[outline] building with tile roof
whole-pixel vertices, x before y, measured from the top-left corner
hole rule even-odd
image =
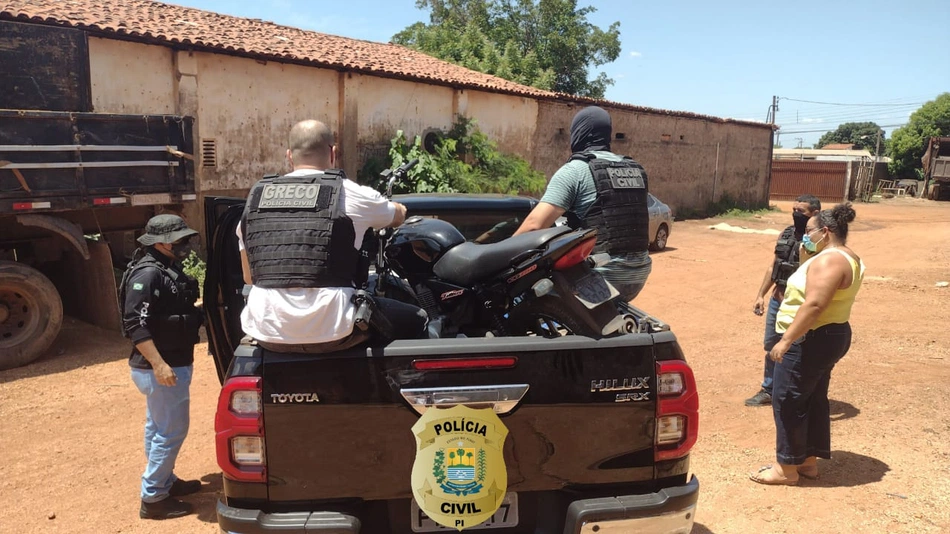
[[[20,100],[0,105],[17,109],[54,109],[56,90],[62,91],[64,110],[110,113],[190,115],[196,117],[198,188],[202,193],[244,191],[264,173],[285,171],[283,155],[287,130],[300,118],[320,118],[334,129],[344,169],[352,176],[371,158],[384,156],[397,129],[411,136],[449,128],[457,113],[469,117],[504,150],[520,154],[549,176],[568,158],[570,117],[581,107],[595,103],[610,111],[614,122],[614,151],[632,155],[647,168],[653,193],[676,207],[701,208],[725,194],[748,203],[766,202],[773,133],[770,125],[577,97],[536,89],[455,65],[398,45],[352,39],[147,0],[0,0],[0,36],[15,44],[13,52],[0,50],[0,84],[17,86]],[[26,63],[3,58],[3,53],[16,54],[16,46],[31,59]],[[26,70],[32,68],[51,76],[43,82]],[[74,47],[52,46],[64,40],[77,43]],[[28,83],[37,83],[49,90],[33,91]],[[35,107],[19,104],[35,96]]]

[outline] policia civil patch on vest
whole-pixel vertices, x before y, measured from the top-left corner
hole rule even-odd
[[[314,184],[293,183],[287,184],[272,184],[265,184],[261,192],[258,209],[315,208],[320,203],[321,209],[329,204],[332,188]]]
[[[645,185],[642,173],[640,169],[632,167],[625,167],[621,168],[613,167],[607,167],[606,170],[610,179],[614,189],[644,189]]]

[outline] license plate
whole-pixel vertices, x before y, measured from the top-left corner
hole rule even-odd
[[[516,493],[507,493],[499,509],[488,519],[479,525],[465,529],[467,530],[480,530],[506,528],[517,526],[519,521]],[[457,531],[454,529],[442,526],[429,519],[419,507],[414,499],[411,499],[411,527],[413,532],[432,532]]]
[[[131,201],[131,205],[135,206],[144,205],[167,204],[172,202],[171,195],[167,193],[158,193],[156,194],[143,194],[133,195]]]
[[[575,283],[573,290],[574,295],[589,309],[592,309],[601,304],[618,296],[619,292],[599,273],[592,271]]]

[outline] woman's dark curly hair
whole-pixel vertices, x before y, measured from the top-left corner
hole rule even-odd
[[[821,210],[817,216],[819,228],[823,228],[827,227],[843,244],[846,242],[849,229],[848,225],[855,219],[856,214],[850,202],[835,205],[832,209]]]

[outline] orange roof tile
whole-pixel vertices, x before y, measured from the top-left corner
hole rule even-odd
[[[825,150],[850,150],[854,149],[855,144],[849,143],[834,143],[828,144],[818,148]]]
[[[567,95],[541,90],[468,69],[399,45],[372,42],[308,31],[260,20],[237,17],[147,0],[0,0],[0,19],[75,27],[105,36],[273,60],[313,65],[423,82],[559,101],[605,105],[642,112],[696,118],[719,122],[732,122],[765,127],[772,127],[766,124],[733,120],[684,112],[668,111]]]

